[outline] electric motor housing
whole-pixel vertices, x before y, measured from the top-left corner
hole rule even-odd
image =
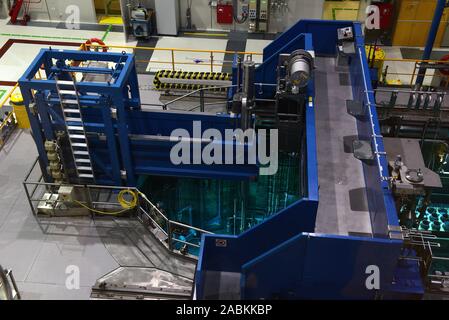
[[[303,88],[306,87],[312,75],[312,71],[314,67],[313,57],[310,53],[304,50],[300,49],[293,52],[288,59],[288,68],[287,66],[288,77],[291,84],[292,85],[299,88]]]

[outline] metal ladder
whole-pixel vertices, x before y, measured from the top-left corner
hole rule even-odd
[[[71,80],[60,80],[55,76],[56,87],[66,126],[75,165],[76,171],[78,177],[87,180],[95,180],[92,163],[90,156],[88,142],[84,125],[81,113],[81,109],[79,95],[74,77],[70,73]],[[71,87],[71,90],[63,89],[60,86]]]

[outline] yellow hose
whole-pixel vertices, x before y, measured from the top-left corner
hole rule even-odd
[[[110,212],[102,211],[88,207],[88,206],[81,202],[76,200],[73,202],[75,202],[81,206],[95,213],[101,214],[104,215],[117,215],[123,213],[136,207],[137,205],[138,200],[138,196],[137,192],[127,189],[125,189],[120,191],[117,197],[117,199],[123,209],[119,211],[114,212]],[[124,198],[124,194],[128,194],[132,196],[132,199],[129,201]]]
[[[138,197],[137,193],[133,191],[128,189],[123,189],[125,190],[121,190],[118,195],[118,201],[122,207],[122,208],[127,209],[131,209],[135,207],[136,207],[138,201]],[[127,201],[124,197],[125,194],[128,194],[132,196],[132,199],[129,201]]]

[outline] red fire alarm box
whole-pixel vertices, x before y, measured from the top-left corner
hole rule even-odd
[[[231,5],[225,4],[227,5],[220,4],[218,5],[217,6],[217,22],[220,24],[232,24],[233,22],[233,6]]]

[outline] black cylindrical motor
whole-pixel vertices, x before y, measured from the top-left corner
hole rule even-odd
[[[306,87],[312,75],[312,71],[314,67],[312,55],[308,52],[304,50],[300,49],[293,52],[288,60],[288,66],[287,71],[289,80],[292,86],[300,88]]]
[[[236,93],[235,95],[234,93],[232,104],[231,112],[234,114],[240,114],[242,110],[242,93]]]

